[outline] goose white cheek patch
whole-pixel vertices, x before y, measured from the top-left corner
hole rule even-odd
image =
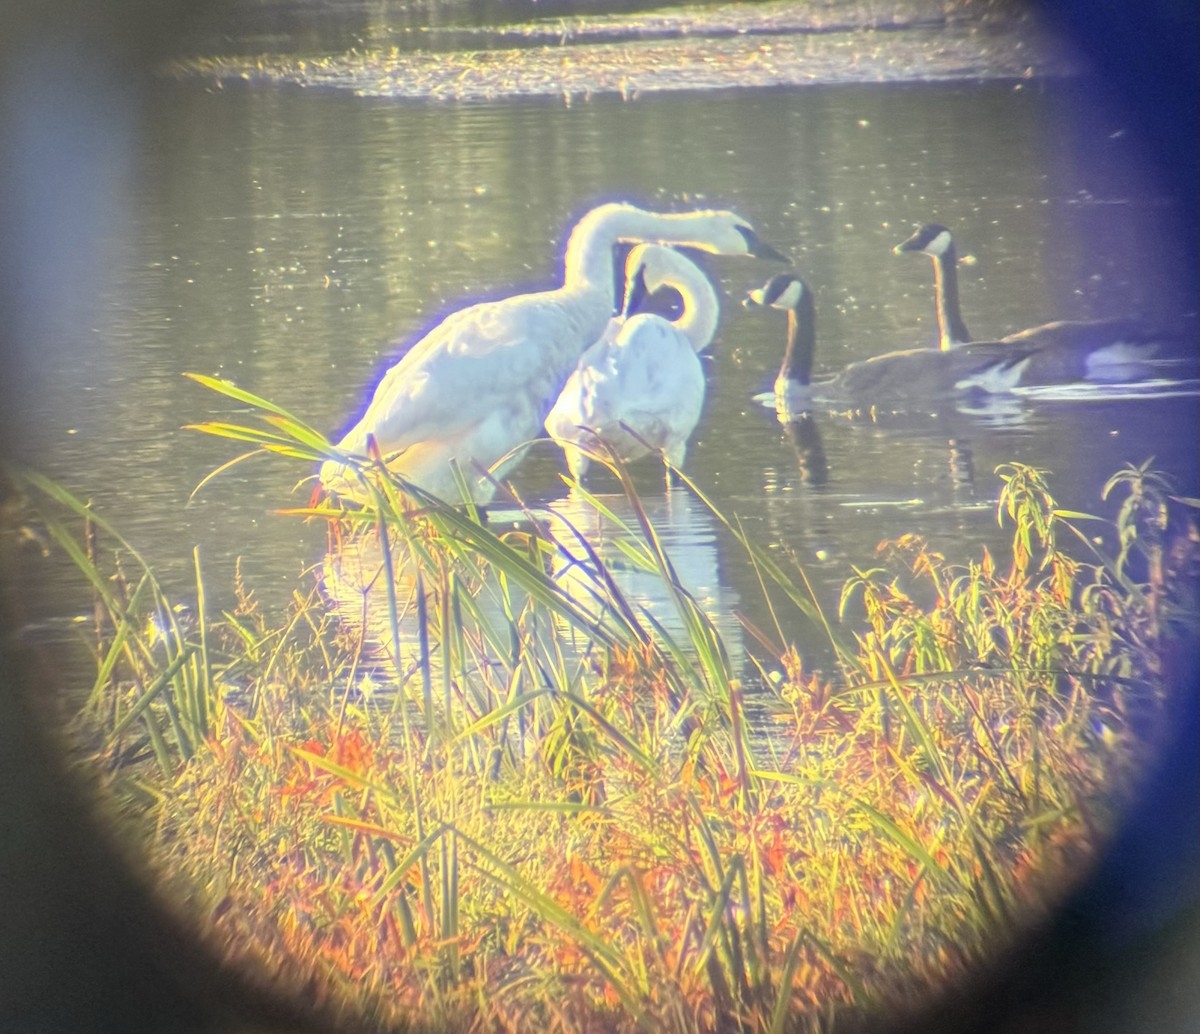
[[[948,249],[952,241],[950,233],[946,231],[941,231],[922,249],[926,254],[939,256],[944,255]]]

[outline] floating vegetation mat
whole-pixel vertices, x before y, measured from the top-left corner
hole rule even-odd
[[[349,90],[363,96],[465,101],[517,96],[560,96],[568,100],[612,93],[629,100],[645,92],[839,83],[1011,79],[1074,73],[1079,65],[1015,6],[870,3],[816,5],[781,2],[708,8],[681,8],[634,17],[554,20],[484,29],[455,29],[453,39],[478,38],[480,49],[441,50],[437,31],[390,31],[385,25],[371,36],[376,45],[335,55],[262,54],[250,56],[204,56],[173,62],[167,73],[179,78],[206,78],[219,85],[235,81]]]

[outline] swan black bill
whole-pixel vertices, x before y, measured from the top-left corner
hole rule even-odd
[[[747,253],[753,257],[766,260],[780,262],[791,265],[791,260],[763,241],[748,227],[738,226],[736,228],[746,241]]]
[[[623,307],[622,316],[626,318],[640,310],[648,294],[645,278],[645,272],[644,267],[639,267],[627,289]]]

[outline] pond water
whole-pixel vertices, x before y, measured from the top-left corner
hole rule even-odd
[[[188,371],[230,378],[335,437],[355,420],[381,375],[426,328],[467,302],[554,284],[568,227],[597,201],[622,197],[657,208],[733,207],[791,259],[816,292],[820,367],[831,369],[888,349],[933,343],[932,273],[925,258],[894,257],[890,249],[926,220],[949,224],[972,262],[959,270],[965,316],[978,337],[997,336],[1051,319],[1119,315],[1175,318],[1194,305],[1181,265],[1175,206],[1145,169],[1135,128],[1078,79],[865,83],[599,95],[567,103],[560,95],[446,103],[190,77],[163,81],[145,115],[128,196],[115,197],[100,292],[83,326],[21,369],[19,457],[95,503],[183,598],[192,591],[192,546],[198,546],[213,607],[228,602],[239,557],[246,583],[276,612],[324,555],[324,529],[272,511],[307,501],[309,471],[280,460],[252,460],[192,490],[236,449],[182,425],[244,414],[181,375]],[[994,466],[1010,459],[1051,469],[1054,494],[1066,508],[1097,512],[1102,482],[1124,464],[1152,457],[1191,494],[1196,481],[1195,397],[1122,397],[1120,392],[1016,398],[988,408],[847,415],[820,413],[802,425],[784,426],[753,397],[770,386],[782,355],[783,317],[742,310],[739,299],[778,268],[749,260],[704,258],[724,300],[720,329],[705,361],[709,394],[685,469],[757,541],[801,562],[831,612],[852,564],[870,564],[877,542],[913,530],[956,559],[1002,548],[1008,533],[996,527]],[[759,619],[756,574],[700,506],[661,505],[667,550],[698,577],[732,637],[734,605]],[[534,450],[512,479],[527,502],[563,507],[562,458],[548,443]],[[40,620],[84,610],[75,581],[59,571],[34,605]],[[636,480],[647,496],[663,496],[661,467],[644,461]],[[617,486],[600,474],[592,488],[610,494]]]

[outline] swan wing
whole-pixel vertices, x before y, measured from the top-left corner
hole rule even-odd
[[[592,389],[608,410],[625,412],[651,411],[674,408],[681,393],[703,389],[703,372],[691,342],[688,337],[667,321],[653,314],[641,314],[628,320],[618,336],[603,350],[603,362],[595,365],[606,374],[596,379]]]
[[[591,426],[594,414],[594,400],[597,381],[616,375],[612,351],[612,346],[623,325],[623,319],[615,317],[610,319],[600,337],[581,354],[574,368],[565,381],[545,418],[545,428],[554,439],[578,440],[580,425]]]
[[[340,444],[351,451],[365,451],[367,434],[373,434],[385,456],[433,439],[450,439],[503,412],[510,415],[513,445],[537,433],[541,418],[561,384],[583,341],[593,340],[603,327],[604,311],[562,304],[554,291],[474,305],[447,318],[422,339],[384,375],[365,414]]]

